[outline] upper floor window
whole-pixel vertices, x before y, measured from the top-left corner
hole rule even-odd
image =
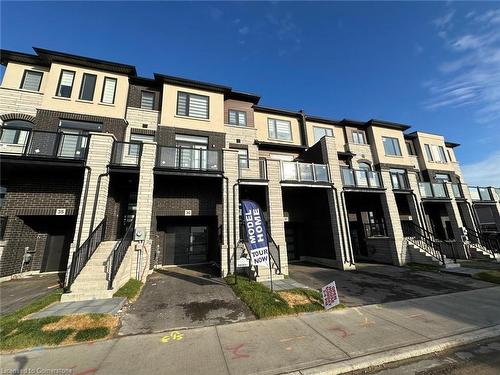
[[[363,162],[359,162],[358,165],[358,169],[360,170],[371,171],[371,165],[369,163]]]
[[[140,145],[137,143],[148,142],[154,142],[156,136],[152,135],[141,134],[135,133],[131,133],[130,136],[130,142],[133,143],[129,145],[129,152],[128,150],[129,155],[137,156],[139,155]]]
[[[59,80],[58,88],[57,89],[56,96],[68,98],[70,99],[73,86],[73,84],[75,73],[74,71],[62,70],[61,73]]]
[[[450,175],[442,173],[438,173],[435,175],[435,179],[440,182],[451,182]]]
[[[352,131],[352,135],[353,143],[356,144],[366,144],[365,133],[362,131],[354,130],[356,131]]]
[[[11,120],[5,122],[2,131],[0,139],[0,143],[16,145],[24,145],[27,139],[29,132],[29,130],[33,127],[33,123],[23,120]]]
[[[315,143],[319,141],[323,136],[333,136],[333,129],[329,128],[317,127],[313,127],[314,141]]]
[[[229,124],[234,125],[243,126],[247,126],[247,113],[244,111],[233,110],[229,110],[228,112],[228,116]]]
[[[146,109],[150,109],[151,111],[154,107],[154,100],[155,96],[154,92],[146,91],[142,91],[141,94],[141,108]]]
[[[409,155],[416,155],[416,153],[413,142],[411,141],[406,141],[407,150]]]
[[[240,168],[249,168],[249,164],[248,149],[246,148],[239,148],[237,149],[238,153],[238,163]]]
[[[94,97],[95,86],[96,84],[97,76],[93,74],[84,73],[80,90],[79,99],[83,100],[92,101]]]
[[[21,89],[33,91],[39,91],[40,89],[43,73],[41,72],[30,70],[25,70],[23,76],[21,83]]]
[[[397,138],[387,137],[382,137],[385,153],[386,155],[391,156],[402,156],[400,148],[399,141]]]
[[[7,191],[7,188],[4,186],[0,186],[0,208],[3,207],[3,206],[5,199]]]
[[[429,144],[424,144],[424,146],[426,154],[428,161],[434,161],[434,159],[431,148]]]
[[[437,146],[438,153],[437,153],[439,158],[441,162],[446,163],[447,161],[446,155],[443,147],[441,146]]]
[[[115,99],[115,95],[117,80],[114,78],[109,77],[105,77],[104,80],[102,96],[101,101],[103,103],[109,104],[113,104]]]
[[[292,140],[291,125],[290,121],[268,118],[268,132],[269,138],[279,140]]]
[[[209,97],[190,93],[180,92],[179,90],[177,100],[177,115],[185,116],[204,119],[209,119]]]
[[[448,159],[451,161],[453,161],[452,155],[449,149],[447,149]]]
[[[67,131],[68,129],[72,129],[80,131],[82,133],[86,133],[91,131],[94,132],[102,132],[102,123],[83,121],[61,119],[59,125],[59,126],[63,131]]]

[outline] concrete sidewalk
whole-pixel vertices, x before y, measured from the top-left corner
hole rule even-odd
[[[130,336],[103,342],[5,355],[1,359],[2,367],[9,369],[72,369],[74,374],[221,374],[276,374],[294,372],[303,374],[316,373],[338,373],[416,356],[489,337],[500,336],[500,286],[488,288],[377,305],[349,308],[332,312],[304,314],[299,316],[268,320],[264,320],[146,335]]]

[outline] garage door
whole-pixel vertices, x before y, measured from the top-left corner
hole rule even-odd
[[[165,234],[165,254],[167,259],[172,259],[172,253],[173,255],[174,264],[190,264],[206,262],[208,261],[208,226],[167,226]],[[164,264],[168,264],[167,260]]]

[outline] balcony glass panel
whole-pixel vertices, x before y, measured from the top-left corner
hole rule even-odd
[[[175,169],[197,170],[220,171],[221,162],[219,151],[202,149],[186,148],[166,147],[164,146],[159,148],[157,159],[157,167]]]
[[[348,168],[341,168],[343,180],[343,184],[346,186],[355,186],[354,175],[353,170]]]
[[[112,164],[116,165],[129,166],[138,166],[140,158],[141,152],[142,144],[133,142],[132,143],[124,142],[115,142],[113,147]]]
[[[500,188],[495,188],[495,189],[498,199],[500,199]]]
[[[368,187],[368,180],[367,171],[363,170],[356,170],[354,171],[356,178],[357,186],[364,187]]]
[[[485,187],[478,187],[479,193],[481,200],[483,200],[487,201],[492,200],[490,194],[489,189]]]
[[[470,187],[469,190],[472,200],[480,200],[480,196],[477,187]]]
[[[433,197],[431,185],[429,182],[419,182],[419,185],[420,195],[425,198],[429,198]]]
[[[322,164],[314,164],[315,173],[316,179],[317,181],[328,182],[329,182],[327,166]]]
[[[438,198],[443,198],[447,197],[445,186],[444,184],[440,183],[433,183],[432,185],[434,192],[434,196]]]
[[[314,181],[313,169],[313,165],[311,164],[302,163],[298,163],[298,165],[300,176],[300,180],[303,181]]]
[[[463,198],[461,190],[459,185],[457,184],[452,184],[452,188],[453,194],[455,198]]]
[[[298,179],[297,167],[297,163],[293,162],[282,162],[283,180],[288,180],[297,181]]]
[[[367,171],[368,178],[370,186],[371,187],[381,188],[380,174],[378,172],[374,171]]]

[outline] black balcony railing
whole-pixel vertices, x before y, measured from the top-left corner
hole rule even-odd
[[[419,188],[420,194],[422,198],[448,198],[448,193],[444,183],[419,182]]]
[[[109,270],[108,273],[109,274],[108,281],[108,289],[112,289],[114,280],[116,276],[126,254],[132,242],[134,236],[135,222],[135,216],[129,225],[123,237],[116,246],[113,251],[110,257],[110,261],[108,263]]]
[[[284,181],[311,182],[330,182],[330,179],[328,169],[328,165],[324,164],[320,164],[299,162],[292,162],[283,161],[281,164],[281,179]]]
[[[489,188],[485,187],[481,187],[477,186],[478,187],[469,187],[469,191],[471,196],[472,201],[493,201],[492,195],[490,193]]]
[[[117,142],[115,141],[113,145],[112,157],[111,161],[111,165],[120,166],[126,166],[135,167],[139,166],[142,153],[142,142]]]
[[[211,150],[191,148],[177,147],[159,146],[157,154],[156,167],[168,169],[193,171],[222,172],[222,159],[220,150]]]
[[[480,233],[474,230],[475,229],[466,228],[468,238],[470,242],[481,246],[485,250],[495,257],[495,254],[500,254],[500,242],[497,236],[489,234],[484,233]]]
[[[375,188],[383,188],[380,172],[376,171],[361,170],[357,170],[351,169],[347,167],[341,167],[343,185],[347,187]]]
[[[89,135],[72,134],[61,132],[54,132],[4,127],[1,128],[0,145],[0,153],[6,155],[12,155],[26,157],[67,159],[74,160],[85,160],[87,153]]]
[[[267,180],[267,160],[263,158],[257,159],[253,159],[245,158],[244,156],[240,156],[238,160],[238,170],[240,179],[250,179]]]

